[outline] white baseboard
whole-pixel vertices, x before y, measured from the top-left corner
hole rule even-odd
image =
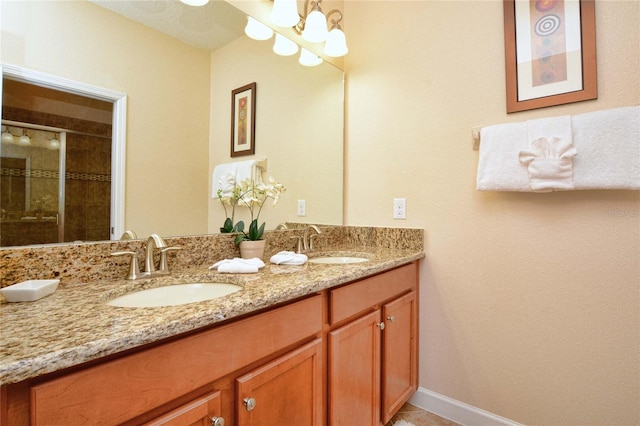
[[[442,417],[463,425],[470,426],[482,425],[483,426],[522,426],[521,424],[453,399],[421,387],[419,387],[417,391],[408,402],[413,405]]]

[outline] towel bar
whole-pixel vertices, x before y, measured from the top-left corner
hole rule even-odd
[[[481,137],[481,131],[482,127],[478,126],[472,128],[473,149],[474,150],[479,150],[480,141]]]
[[[257,160],[256,166],[263,170],[263,171],[267,171],[267,158],[265,158],[261,160]]]

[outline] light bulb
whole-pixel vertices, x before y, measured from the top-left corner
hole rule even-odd
[[[301,49],[301,54],[299,60],[299,64],[306,66],[310,66],[309,67],[318,65],[323,62],[323,60],[315,54],[304,48]]]
[[[202,6],[208,3],[209,0],[180,0],[181,2],[190,6]]]
[[[275,44],[274,42],[273,51],[277,54],[283,56],[290,56],[296,54],[298,51],[298,45],[294,42],[278,33],[276,33]]]
[[[27,146],[31,144],[31,142],[30,137],[25,134],[19,138],[18,144],[23,146]]]
[[[273,8],[270,16],[273,23],[281,27],[292,27],[299,23],[300,17],[297,10],[296,0],[274,0]]]
[[[346,38],[344,33],[339,26],[335,26],[328,34],[326,42],[324,48],[324,53],[328,56],[335,57],[339,57],[343,56],[348,52],[348,48],[346,44]]]
[[[2,133],[1,138],[2,143],[14,143],[14,138],[13,136],[6,127]]]
[[[310,42],[321,42],[325,41],[328,33],[326,19],[320,8],[316,4],[316,8],[306,17],[305,23],[305,27],[302,33],[303,39]]]
[[[50,140],[49,141],[48,148],[52,150],[58,150],[60,147],[60,143],[54,135],[54,138]]]
[[[273,36],[273,30],[264,24],[249,16],[247,18],[247,24],[245,28],[245,34],[249,37],[256,40],[267,40]]]

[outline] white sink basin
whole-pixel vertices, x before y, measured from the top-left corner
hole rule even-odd
[[[124,295],[107,302],[108,305],[120,307],[150,307],[173,306],[209,300],[224,296],[233,293],[242,289],[242,287],[237,285],[226,283],[191,283],[187,284],[172,285],[138,291]]]
[[[348,264],[366,262],[370,259],[362,257],[342,256],[327,256],[325,257],[321,257],[311,258],[307,261],[311,263],[332,264]]]

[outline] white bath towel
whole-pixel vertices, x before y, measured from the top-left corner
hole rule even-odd
[[[282,265],[301,265],[307,262],[308,258],[305,254],[300,254],[290,251],[282,251],[270,257],[270,262],[275,264]]]
[[[247,179],[252,180],[257,184],[262,183],[262,170],[259,166],[260,160],[247,160],[235,162],[220,164],[215,167],[212,176],[212,198],[218,198],[218,190],[221,190],[223,196],[230,196],[235,186]]]
[[[574,141],[578,154],[574,160],[574,181],[577,189],[640,189],[640,106],[632,106],[598,111],[573,116],[572,121]]]
[[[640,106],[632,106],[599,111],[571,116],[571,131],[573,138],[573,145],[577,153],[573,159],[573,185],[575,190],[598,189],[640,189]],[[480,154],[477,178],[477,189],[484,191],[535,191],[531,186],[527,165],[519,162],[519,152],[530,150],[528,122],[520,122],[486,127],[481,130]]]
[[[208,268],[211,269],[217,269],[218,272],[223,273],[257,273],[259,269],[265,266],[264,262],[258,258],[247,259],[241,258],[234,258],[232,259],[225,259],[217,262]]]
[[[518,159],[520,151],[527,148],[528,135],[526,122],[512,123],[483,127],[481,133],[480,151],[477,175],[477,189],[483,191],[531,191],[527,169]]]

